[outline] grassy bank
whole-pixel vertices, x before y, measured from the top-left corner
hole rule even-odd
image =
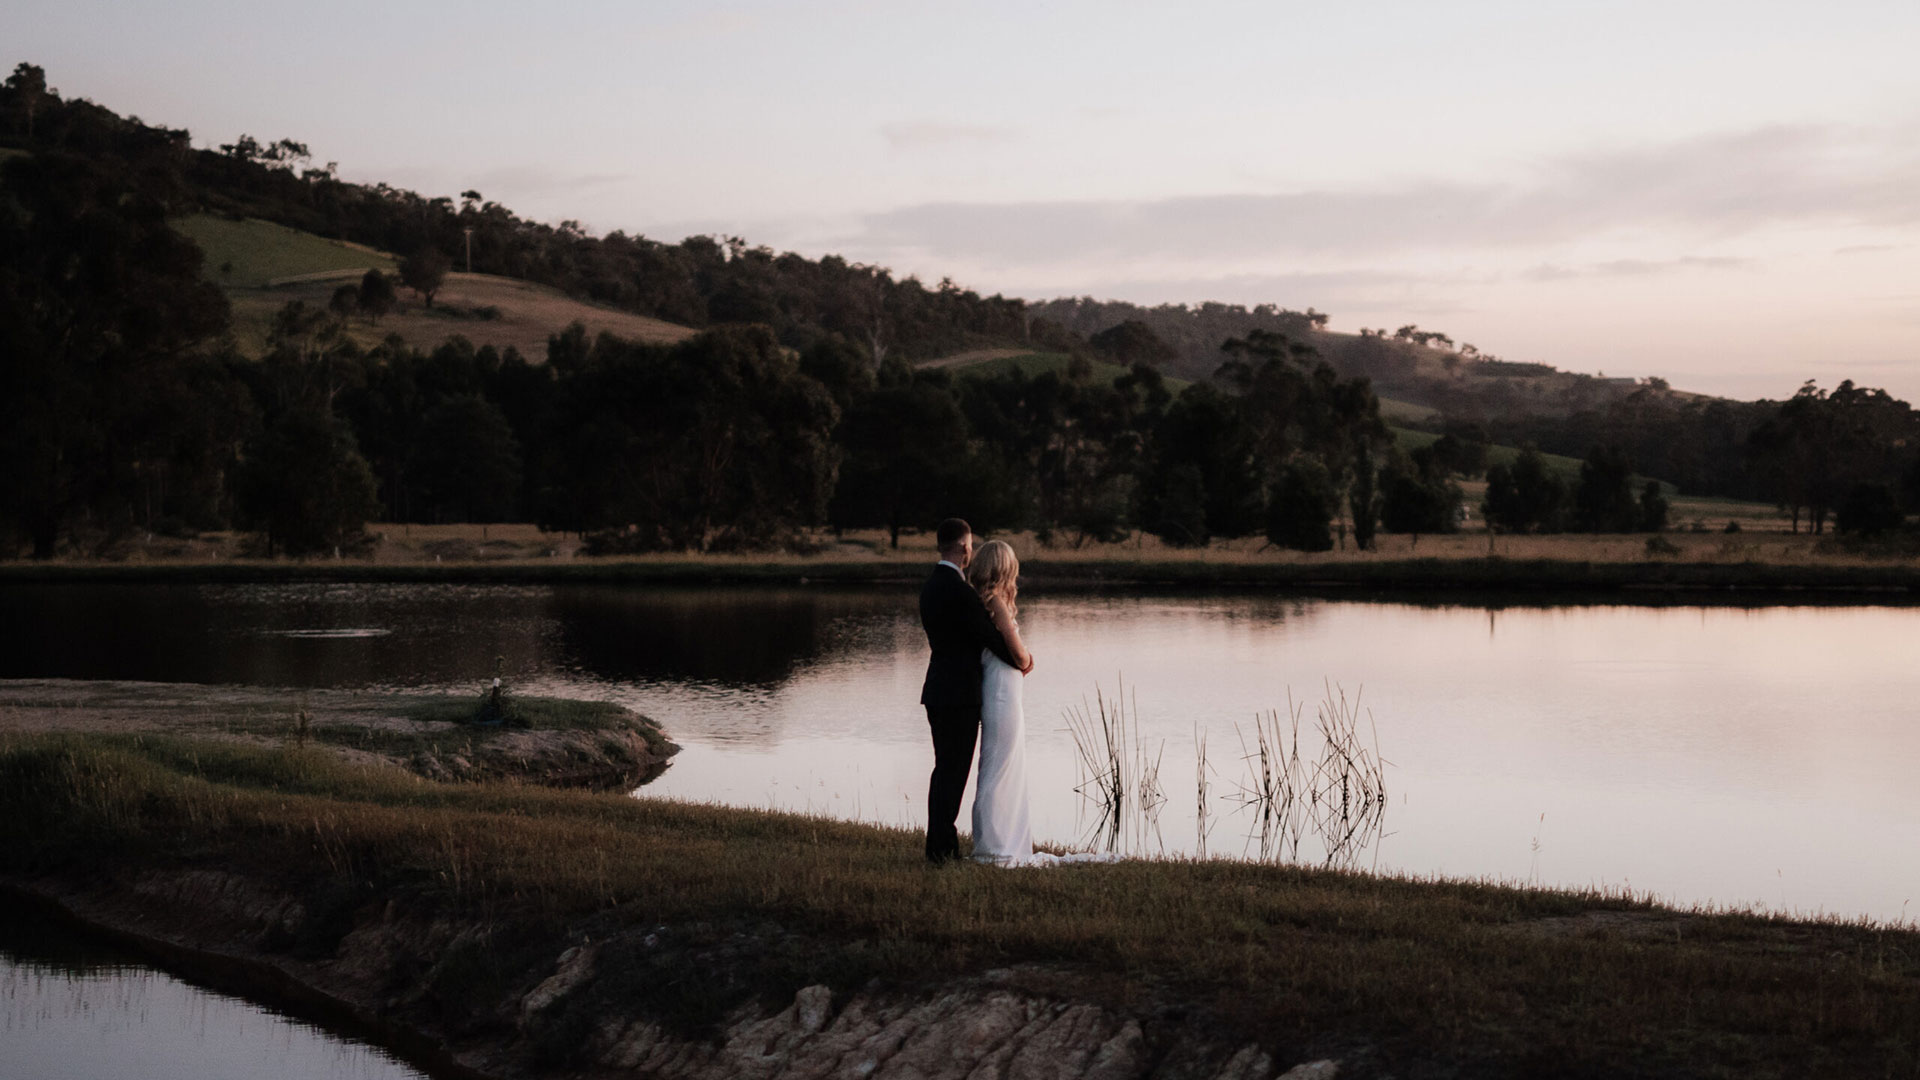
[[[0,742],[0,869],[15,880],[123,882],[154,871],[219,868],[300,897],[299,916],[279,933],[284,949],[325,957],[372,911],[404,909],[441,922],[485,922],[487,939],[457,942],[415,988],[394,988],[396,1016],[458,1029],[505,991],[525,992],[524,956],[551,959],[556,944],[644,929],[647,937],[533,1033],[556,1070],[604,1012],[647,1016],[696,1038],[744,1002],[787,1002],[799,986],[922,988],[1011,964],[1158,1026],[1205,1026],[1265,1044],[1279,1060],[1337,1056],[1362,1075],[1913,1075],[1920,1066],[1920,935],[1913,930],[1666,910],[1631,898],[1405,880],[1230,863],[1126,863],[1041,872],[924,868],[911,833],[795,816],[525,787],[431,783],[392,769],[354,766],[317,751],[156,738],[32,736]]]

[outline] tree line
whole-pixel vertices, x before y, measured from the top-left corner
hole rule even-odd
[[[133,530],[252,529],[268,551],[322,551],[355,545],[365,521],[525,520],[590,537],[596,550],[704,550],[794,542],[815,526],[903,531],[958,511],[988,529],[1031,528],[1049,542],[1109,541],[1143,531],[1180,545],[1248,535],[1302,551],[1371,543],[1376,529],[1420,535],[1458,527],[1461,477],[1487,475],[1486,518],[1507,531],[1639,530],[1665,521],[1660,489],[1625,490],[1631,475],[1657,475],[1698,491],[1771,497],[1815,530],[1892,528],[1920,499],[1914,411],[1877,389],[1806,387],[1785,403],[1700,402],[1654,387],[1572,417],[1455,425],[1430,446],[1403,453],[1381,416],[1370,378],[1334,367],[1307,342],[1320,314],[1215,305],[1160,312],[1187,328],[1237,326],[1213,341],[1209,376],[1174,395],[1160,371],[1196,346],[1170,341],[1145,318],[1054,322],[1018,301],[892,279],[886,271],[697,238],[676,246],[530,225],[468,193],[461,205],[331,180],[331,169],[297,171],[305,146],[243,139],[215,154],[84,101],[62,101],[30,65],[20,65],[0,96],[12,140],[35,148],[0,162],[0,533],[14,550],[96,549]],[[200,200],[330,217],[353,237],[399,249],[379,229],[433,235],[493,215],[499,265],[563,249],[571,259],[520,266],[591,294],[594,280],[640,287],[654,275],[607,253],[690,260],[666,272],[707,331],[675,346],[646,346],[571,329],[551,339],[545,364],[454,339],[429,351],[393,339],[363,350],[344,331],[348,319],[376,321],[393,302],[393,281],[377,271],[339,289],[326,309],[292,304],[278,314],[262,359],[233,352],[226,297],[168,219]],[[1051,341],[1077,355],[1063,374],[959,376],[906,362],[990,332]],[[1563,483],[1532,453],[1507,466],[1486,466],[1493,440],[1587,457],[1577,483]],[[406,282],[429,295],[449,262],[432,244],[403,259]],[[1090,354],[1127,369],[1112,381],[1094,377]]]
[[[44,151],[0,163],[0,383],[0,529],[36,557],[105,548],[136,529],[171,534],[232,527],[257,533],[263,554],[348,551],[363,541],[365,521],[527,521],[587,536],[592,551],[709,551],[801,543],[817,527],[886,529],[893,538],[948,514],[963,513],[985,530],[1034,529],[1047,544],[1119,540],[1144,530],[1178,546],[1253,535],[1299,550],[1372,545],[1376,528],[1420,534],[1456,528],[1459,477],[1485,462],[1486,441],[1465,432],[1403,455],[1365,377],[1341,377],[1306,344],[1260,329],[1222,343],[1216,377],[1172,393],[1149,356],[1109,381],[1082,358],[1060,373],[959,376],[875,354],[871,343],[827,334],[796,350],[764,323],[726,323],[674,345],[642,345],[573,326],[549,339],[545,364],[454,338],[427,352],[393,337],[367,350],[346,333],[349,319],[376,319],[393,286],[379,271],[342,287],[325,309],[292,301],[274,317],[262,359],[234,352],[225,295],[204,276],[200,250],[167,226],[165,209],[121,174],[82,157]],[[1151,338],[1121,332],[1110,348],[1153,347]]]
[[[696,236],[671,244],[621,232],[592,237],[574,220],[552,225],[526,220],[471,188],[456,198],[433,197],[381,183],[359,184],[339,180],[335,163],[316,164],[306,144],[290,138],[266,141],[243,135],[215,150],[194,149],[187,131],[150,125],[83,99],[63,99],[38,66],[21,62],[0,87],[0,147],[79,155],[121,175],[132,190],[169,217],[201,212],[262,219],[457,269],[501,275],[553,286],[573,296],[697,328],[739,323],[767,325],[785,347],[801,348],[834,333],[860,343],[875,357],[929,358],[985,344],[1030,343],[1040,348],[1084,348],[1084,340],[1037,316],[1020,299],[981,295],[944,279],[934,285],[831,255],[815,260],[726,237]]]

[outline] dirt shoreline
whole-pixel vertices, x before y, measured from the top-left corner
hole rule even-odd
[[[542,934],[544,949],[518,944],[516,957],[540,956],[506,971],[504,1000],[472,999],[464,1011],[451,1011],[428,992],[459,946],[509,936],[498,927],[413,908],[404,898],[368,896],[330,955],[305,959],[289,954],[283,943],[310,914],[296,897],[228,870],[145,870],[129,881],[109,876],[86,885],[56,877],[0,877],[0,898],[31,905],[196,984],[286,1011],[380,1046],[439,1080],[525,1080],[541,1076],[643,1076],[674,1080],[819,1080],[832,1077],[956,1080],[977,1076],[1108,1080],[1332,1080],[1342,1069],[1327,1058],[1282,1068],[1259,1043],[1215,1038],[1177,1009],[1171,1022],[1081,992],[1082,976],[1041,966],[929,981],[914,987],[869,986],[848,994],[817,984],[799,988],[790,1004],[750,1002],[707,1031],[690,1030],[657,1000],[614,1011],[586,991],[596,979],[617,979],[596,962],[626,949],[651,949],[679,928],[622,929],[580,924]],[[554,1040],[576,1034],[588,1040],[590,1063],[556,1066]],[[725,965],[739,946],[697,947],[673,960],[679,966]]]

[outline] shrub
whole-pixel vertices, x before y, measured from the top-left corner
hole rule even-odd
[[[1855,484],[1844,498],[1836,514],[1835,527],[1841,534],[1871,536],[1898,529],[1904,524],[1905,517],[1898,504],[1892,488],[1884,483],[1865,482]]]
[[[1292,460],[1282,467],[1269,492],[1266,535],[1274,545],[1295,550],[1313,552],[1330,550],[1333,545],[1331,524],[1337,504],[1336,492],[1324,465],[1311,458],[1300,457]]]

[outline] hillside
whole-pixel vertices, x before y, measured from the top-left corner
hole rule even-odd
[[[332,168],[316,168],[298,141],[261,142],[243,135],[216,150],[194,150],[187,132],[156,128],[83,99],[65,100],[50,92],[37,100],[32,130],[0,130],[7,168],[30,176],[62,168],[158,211],[197,235],[209,253],[205,270],[232,298],[240,347],[258,353],[275,314],[293,299],[323,310],[335,289],[370,267],[392,267],[394,255],[434,250],[482,275],[455,275],[433,309],[403,292],[400,308],[377,322],[356,317],[347,332],[364,346],[396,333],[416,348],[431,348],[452,335],[540,359],[550,334],[572,322],[637,341],[675,341],[712,326],[763,324],[780,350],[837,349],[840,357],[970,358],[950,366],[988,371],[992,364],[1034,370],[1085,354],[1156,357],[1167,377],[1210,380],[1225,340],[1266,329],[1312,345],[1341,375],[1370,377],[1387,420],[1403,428],[1437,431],[1449,423],[1504,447],[1526,446],[1577,460],[1601,445],[1621,448],[1639,471],[1693,492],[1750,498],[1778,496],[1779,483],[1751,467],[1752,437],[1780,406],[1774,402],[1734,403],[1675,392],[1654,380],[1612,379],[1562,372],[1543,364],[1487,363],[1494,358],[1412,325],[1360,334],[1332,333],[1326,313],[1210,302],[1152,307],[1080,298],[1039,302],[981,294],[944,280],[937,286],[833,255],[810,258],[731,237],[693,236],[674,243],[618,232],[595,237],[570,220],[551,225],[526,219],[473,190],[456,197],[343,181]],[[404,514],[412,432],[358,432],[364,446],[387,440],[376,462],[394,514]],[[185,516],[221,520],[223,470],[205,462],[180,462],[180,470],[206,479],[208,490],[174,496]],[[489,388],[489,402],[508,415],[523,448],[538,434],[542,405],[521,388]],[[1145,323],[1147,341],[1131,329],[1096,346],[1094,337],[1131,321]],[[534,480],[524,478],[514,513],[530,513]],[[14,89],[0,86],[0,114],[19,108]],[[1875,461],[1873,471],[1898,480],[1900,469]],[[32,159],[44,152],[60,158],[37,170]],[[858,523],[873,524],[874,507],[863,506]],[[50,547],[54,533],[42,531],[35,550]],[[1912,444],[1901,434],[1886,456]]]
[[[1073,357],[1068,353],[1026,351],[1012,348],[974,350],[923,362],[915,366],[925,369],[945,369],[971,376],[990,376],[1017,369],[1031,378],[1047,371],[1064,374]],[[1089,360],[1093,377],[1097,382],[1110,383],[1127,374],[1129,369],[1099,360]],[[1169,376],[1163,381],[1167,391],[1176,395],[1192,384],[1192,380]]]
[[[649,343],[672,343],[694,334],[691,328],[570,298],[557,289],[495,275],[450,273],[431,309],[402,287],[396,309],[376,322],[361,316],[349,320],[348,335],[367,348],[396,333],[414,347],[431,348],[457,333],[478,346],[512,347],[534,362],[545,360],[547,338],[574,322],[583,323],[591,336],[607,332],[626,339]],[[235,220],[204,214],[175,220],[174,227],[194,239],[206,254],[206,275],[224,286],[233,305],[235,342],[250,355],[264,351],[273,317],[290,301],[325,309],[336,287],[356,282],[368,268],[394,273],[397,261],[392,255],[363,246],[325,238],[258,219]]]
[[[197,214],[171,220],[172,227],[195,241],[205,255],[208,277],[229,288],[253,289],[270,286],[286,279],[376,268],[392,274],[398,262],[389,255],[361,245],[332,240],[270,222],[254,219],[235,219],[209,214]]]
[[[1162,368],[1167,374],[1191,380],[1209,379],[1222,360],[1220,343],[1258,331],[1275,332],[1310,346],[1342,375],[1367,375],[1385,401],[1394,401],[1402,418],[1413,420],[1420,410],[1443,413],[1452,419],[1488,421],[1523,416],[1564,416],[1617,403],[1648,385],[1639,379],[1602,377],[1560,371],[1545,364],[1510,364],[1411,325],[1389,336],[1384,329],[1366,333],[1346,333],[1327,330],[1328,316],[1309,307],[1304,313],[1268,304],[1252,306],[1217,303],[1144,305],[1083,297],[1031,302],[1028,310],[1048,327],[1085,339],[1128,321],[1143,323],[1173,352]],[[1677,401],[1700,399],[1699,395],[1662,391]]]

